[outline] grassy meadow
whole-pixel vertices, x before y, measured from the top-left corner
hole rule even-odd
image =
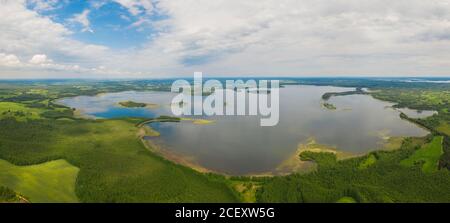
[[[412,155],[406,159],[401,161],[402,165],[409,167],[416,165],[421,165],[423,173],[432,173],[438,171],[439,164],[439,160],[443,153],[442,143],[443,143],[443,136],[438,136],[433,138],[433,140],[429,143],[422,145],[420,149],[419,149]]]
[[[41,164],[26,166],[17,166],[3,160],[0,160],[0,181],[4,187],[5,186],[20,194],[25,195],[27,200],[31,202],[78,202],[78,199],[75,193],[75,184],[79,170],[78,168],[68,163],[64,160],[58,160],[46,162]]]

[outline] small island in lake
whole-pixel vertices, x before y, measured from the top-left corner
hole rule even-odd
[[[147,103],[143,103],[131,101],[122,101],[124,102],[119,102],[118,104],[124,107],[133,108],[144,108],[142,107],[154,108],[158,107],[158,104]]]
[[[202,119],[197,119],[187,118],[183,118],[180,120],[187,121],[192,121],[193,124],[198,125],[206,125],[215,123],[215,121],[214,120]]]
[[[340,96],[353,95],[360,94],[365,95],[363,94],[368,94],[368,93],[364,91],[361,87],[359,87],[355,89],[357,90],[352,91],[340,92],[328,92],[322,95],[322,99],[324,100],[328,100],[332,97],[336,96]]]
[[[336,106],[330,103],[324,102],[323,105],[324,107],[330,110],[336,110],[337,109]]]

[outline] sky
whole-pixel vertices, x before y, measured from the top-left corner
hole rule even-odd
[[[72,0],[0,0],[0,78],[148,78],[192,76],[195,71],[203,72],[205,76],[395,76],[450,76],[450,0],[250,0],[92,0],[88,1]]]

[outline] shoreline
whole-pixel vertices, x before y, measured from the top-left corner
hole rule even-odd
[[[146,149],[158,156],[171,162],[178,165],[181,165],[201,173],[213,173],[229,177],[235,176],[250,177],[267,177],[284,176],[296,173],[306,173],[314,171],[316,163],[309,161],[302,161],[299,156],[303,151],[324,152],[331,152],[335,154],[339,160],[349,159],[367,155],[374,151],[385,150],[389,151],[393,149],[387,149],[385,145],[389,143],[390,138],[395,138],[393,137],[389,137],[378,147],[372,150],[356,154],[350,154],[325,145],[317,144],[314,139],[310,142],[299,144],[296,150],[272,170],[271,171],[256,173],[251,173],[240,175],[234,175],[219,171],[209,169],[196,162],[194,157],[186,156],[163,148],[150,140],[143,138],[146,136],[155,137],[159,137],[159,132],[148,126],[154,134],[147,135],[148,131],[143,129],[143,125],[153,122],[159,122],[159,120],[153,120],[144,123],[140,123],[138,131],[139,138]],[[187,118],[180,118],[181,121],[191,121],[193,124],[202,125],[214,124],[214,120],[195,119]],[[74,109],[74,117],[89,119],[98,119],[85,113],[81,109]],[[407,121],[425,130],[429,133],[431,130],[413,121],[408,117]],[[376,98],[369,91],[366,95],[371,96],[373,99],[390,103],[394,103],[393,102]],[[57,102],[61,99],[55,99],[55,103],[68,107],[68,106]],[[313,145],[320,147],[328,147],[326,148],[308,148]],[[322,85],[306,84],[301,84],[299,85],[316,86],[320,86]],[[102,92],[95,95],[97,96],[108,93],[110,92]],[[393,105],[389,106],[393,108]]]
[[[382,142],[378,148],[360,153],[353,153],[342,151],[337,148],[323,144],[317,143],[315,139],[311,137],[304,142],[299,143],[296,150],[290,155],[276,166],[273,170],[259,173],[251,173],[239,175],[230,174],[225,172],[214,170],[203,166],[196,161],[195,157],[185,155],[166,149],[161,145],[155,143],[150,139],[145,139],[145,136],[155,137],[159,137],[159,132],[148,126],[139,127],[138,135],[139,139],[147,150],[164,159],[175,164],[184,166],[192,169],[200,173],[212,173],[221,175],[227,177],[270,177],[285,176],[296,173],[300,174],[304,174],[316,171],[317,165],[314,161],[305,161],[300,159],[300,154],[306,151],[321,153],[323,152],[335,154],[338,161],[350,159],[364,156],[376,151],[392,151],[400,149],[401,144],[406,137],[389,137]],[[151,128],[150,132],[156,132],[156,135],[147,135],[148,131],[143,128],[147,128]]]
[[[140,137],[140,140],[144,146],[147,150],[162,158],[175,164],[190,168],[200,173],[213,173],[222,175],[227,176],[226,174],[214,171],[206,168],[196,163],[195,158],[191,157],[192,158],[187,158],[187,156],[182,155],[169,150],[165,149],[149,140],[144,139],[144,137]]]

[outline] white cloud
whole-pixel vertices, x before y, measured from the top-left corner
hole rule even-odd
[[[0,53],[0,66],[13,67],[19,66],[21,63],[19,59],[16,55],[10,54],[8,54]]]
[[[161,56],[170,60],[167,64],[176,64],[175,68],[182,67],[181,71],[202,70],[208,73],[231,75],[249,74],[262,75],[294,75],[303,74],[318,75],[418,75],[422,74],[447,75],[450,67],[450,5],[448,0],[401,0],[393,2],[386,0],[336,0],[331,2],[327,0],[286,0],[280,1],[270,0],[238,1],[216,0],[159,0],[156,5],[158,10],[167,14],[169,19],[153,24],[163,30],[141,53],[142,60]],[[161,72],[174,72],[169,68]]]
[[[27,2],[34,10],[39,11],[47,11],[54,10],[58,8],[58,3],[60,3],[60,1],[58,0],[27,0]]]
[[[29,63],[34,64],[46,64],[54,62],[50,59],[49,60],[45,54],[36,54],[38,55],[34,55],[30,60]]]
[[[0,13],[2,16],[0,19],[0,51],[14,54],[18,56],[31,57],[36,54],[44,53],[49,56],[58,55],[58,60],[63,60],[67,59],[74,60],[85,60],[90,59],[95,61],[96,58],[105,57],[108,52],[108,48],[104,46],[88,44],[73,40],[71,37],[72,32],[63,25],[55,22],[48,18],[26,8],[23,0],[0,0]]]
[[[2,63],[0,63],[0,78],[9,78],[11,74],[30,76],[34,76],[44,75],[46,70],[52,70],[53,77],[64,77],[69,74],[62,72],[57,73],[53,70],[59,70],[70,69],[78,66],[83,71],[90,71],[90,67],[97,67],[104,63],[109,63],[108,60],[114,58],[114,55],[108,47],[84,43],[71,39],[72,32],[62,24],[53,22],[50,18],[38,14],[37,12],[27,9],[25,0],[0,0],[0,41],[0,52],[2,55]],[[44,54],[48,58],[53,58],[54,62],[50,63],[46,66],[43,66],[30,63],[29,59],[39,54]],[[4,55],[12,55],[20,61],[20,59],[29,63],[14,63],[8,62],[9,66],[5,66]],[[39,69],[39,73],[29,69]],[[85,73],[86,77],[91,73]],[[9,56],[8,61],[13,57]]]
[[[70,29],[24,7],[24,1],[0,0],[0,53],[0,72],[7,55],[15,55],[18,61],[28,61],[26,66],[41,69],[72,68],[77,65],[80,73],[117,76],[140,75],[191,75],[193,71],[202,71],[206,74],[225,75],[449,75],[450,67],[450,0],[376,0],[252,0],[240,1],[218,0],[111,0],[120,4],[132,14],[129,19],[137,22],[133,25],[137,27],[150,23],[155,31],[147,43],[138,47],[122,50],[113,50],[103,46],[83,43],[72,39]],[[55,61],[42,63],[51,65],[46,68],[32,64],[28,59],[38,54],[44,54]],[[92,30],[88,17],[88,9],[73,18],[84,27],[84,31]],[[164,15],[164,19],[159,21],[149,20],[153,14]]]
[[[44,54],[39,54],[35,55],[27,62],[22,62],[17,55],[0,53],[0,78],[12,79],[21,78],[36,78],[65,77],[69,78],[90,77],[94,76],[95,77],[117,77],[121,75],[132,76],[137,74],[142,75],[142,73],[132,73],[113,69],[109,69],[104,66],[100,66],[91,68],[87,68],[76,64],[59,64],[54,62]]]
[[[141,14],[151,14],[153,10],[152,0],[112,0],[118,3],[127,9],[131,14],[135,16]]]
[[[90,25],[90,21],[88,17],[90,12],[90,10],[89,9],[85,9],[82,13],[76,15],[70,19],[69,20],[70,22],[75,23],[79,23],[82,27],[82,32],[89,32],[93,33],[94,32]]]

